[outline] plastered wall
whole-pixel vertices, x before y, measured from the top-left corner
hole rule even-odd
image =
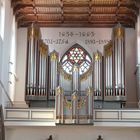
[[[100,127],[88,126],[84,126],[82,125],[78,126],[72,125],[74,126],[68,125],[61,126],[51,127],[19,127],[7,128],[6,131],[6,140],[47,140],[50,134],[51,136],[52,134],[53,140],[96,140],[99,134],[100,135],[103,137],[103,140],[139,140],[140,138],[140,128],[135,128],[117,127]]]

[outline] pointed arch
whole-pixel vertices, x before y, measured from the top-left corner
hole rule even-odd
[[[66,73],[71,75],[72,73],[72,68],[74,64],[76,64],[80,66],[80,75],[82,75],[86,73],[90,68],[91,67],[92,59],[88,52],[80,45],[76,43],[77,44],[75,44],[67,50],[63,56],[62,57],[60,61],[61,64],[63,69]]]

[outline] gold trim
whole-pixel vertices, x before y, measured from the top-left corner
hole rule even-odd
[[[64,93],[62,88],[59,86],[56,88],[56,95],[59,95]]]
[[[87,96],[94,94],[93,93],[93,88],[89,87],[86,89]]]
[[[69,101],[65,98],[67,97],[64,97],[64,107],[65,107],[71,110],[72,109],[72,105],[71,101]]]
[[[83,96],[79,101],[78,100],[77,107],[75,108],[80,109],[86,104],[86,98],[85,100]],[[71,110],[72,108],[72,102],[67,100],[65,96],[64,98],[64,107],[65,107]],[[75,98],[75,97],[74,96],[74,98]],[[77,97],[76,96],[76,98],[77,98]]]
[[[93,67],[91,63],[89,70],[88,68],[88,71],[81,75],[80,76],[80,81],[84,81],[88,79],[88,77],[92,74],[93,70]]]
[[[28,38],[38,38],[42,35],[40,35],[40,30],[38,26],[34,24],[32,24],[29,28],[28,26],[28,31],[27,35],[28,33]]]
[[[113,53],[113,45],[111,40],[109,43],[108,43],[104,46],[104,50],[105,56],[111,56]]]
[[[119,24],[118,26],[114,28],[114,37],[116,38],[120,38],[124,37],[125,31],[125,29]]]
[[[64,79],[67,80],[72,80],[72,75],[69,74],[65,72],[61,64],[59,62],[59,66],[58,70],[62,75],[63,77],[64,75]]]
[[[101,60],[102,58],[101,52],[100,54],[98,51],[94,54],[94,60],[97,61]]]
[[[77,99],[77,95],[76,94],[72,94],[71,97],[72,101],[78,100]]]
[[[58,60],[58,54],[54,49],[54,51],[50,53],[50,59],[53,60]]]
[[[48,48],[47,50],[47,46],[42,40],[40,41],[39,50],[41,55],[46,56],[47,52]]]
[[[61,74],[63,75],[65,80],[72,80],[72,75],[69,74],[65,72],[61,64],[59,62],[59,69],[58,69]],[[91,75],[93,70],[93,66],[91,65],[87,72],[83,73],[85,74],[80,75],[80,81],[88,80],[86,79]]]
[[[85,100],[82,96],[82,98],[79,102],[78,100],[78,105],[77,109],[81,109],[86,103],[86,98]]]
[[[78,72],[79,71],[79,67],[77,65],[73,65],[73,72]]]

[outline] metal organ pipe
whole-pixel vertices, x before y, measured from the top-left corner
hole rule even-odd
[[[75,92],[79,91],[80,87],[80,80],[79,69],[79,65],[75,64],[73,65],[72,74],[72,88],[73,92],[77,91]]]
[[[114,44],[113,48],[114,52],[113,50],[115,61],[114,68],[115,80],[114,78],[115,86],[115,95],[118,96],[125,96],[124,90],[125,86],[124,88],[125,83],[124,81],[125,77],[124,72],[125,64],[124,60],[125,56],[125,31],[123,27],[119,24],[114,28],[113,33],[113,43],[114,41],[113,45]]]
[[[106,44],[104,48],[105,62],[105,97],[109,96],[113,96],[113,91],[112,93],[113,86],[113,82],[112,84],[113,80],[112,78],[113,68],[113,63],[112,65],[113,58],[112,60],[113,56],[113,48],[111,40],[107,45]]]
[[[34,24],[33,24],[28,28],[27,49],[27,63],[26,80],[26,95],[36,95],[37,93],[36,86],[37,88],[38,83],[38,79],[37,75],[38,75],[37,73],[38,63],[37,63],[39,51],[38,53],[38,47],[40,36],[40,32],[39,27]]]
[[[39,52],[40,52],[39,55],[39,95],[43,96],[46,95],[47,95],[47,72],[48,60],[47,62],[48,54],[48,46],[41,40],[40,39]]]
[[[57,52],[55,51],[54,51],[50,53],[50,62],[51,70],[50,68],[51,75],[50,79],[51,81],[50,90],[51,88],[50,95],[51,96],[55,96],[55,90],[58,85],[58,56],[59,56]]]
[[[102,55],[98,50],[97,52],[93,54],[94,62],[94,96],[96,96],[98,98],[102,98],[102,93],[101,95],[102,91],[102,78],[101,80],[102,76]]]

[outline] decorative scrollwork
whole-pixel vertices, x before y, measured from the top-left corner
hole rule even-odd
[[[71,111],[72,107],[71,101],[69,101],[65,98],[67,97],[64,97],[64,106],[69,109],[70,109]]]
[[[86,96],[85,98],[83,96],[79,101],[78,99],[77,108],[78,109],[80,109],[85,106],[86,102],[86,98],[85,100]],[[72,102],[66,99],[68,98],[64,97],[64,106],[69,109],[71,110],[72,108]],[[75,95],[73,100],[76,100],[78,98],[76,97],[75,99]]]
[[[125,30],[119,23],[116,28],[114,30],[114,36],[115,38],[118,37],[116,38],[121,38],[124,37],[125,31]]]
[[[47,47],[43,41],[42,40],[40,41],[39,50],[41,55],[46,56],[47,52]]]
[[[113,48],[112,41],[111,41],[104,46],[105,48],[105,55],[107,56],[111,56],[113,52]]]
[[[50,53],[50,59],[53,60],[58,60],[58,53],[55,51],[54,51]]]
[[[40,30],[38,26],[33,23],[31,27],[28,28],[28,39],[31,38],[39,38],[40,36]]]
[[[60,86],[56,88],[56,95],[58,95],[63,94],[63,90]]]
[[[82,98],[81,97],[81,101],[80,99],[78,103],[77,109],[81,109],[84,105],[85,107],[86,101],[86,99]]]
[[[63,69],[61,64],[59,64],[59,69],[58,69],[62,75],[63,75],[64,79],[68,80],[72,80],[72,75],[69,74],[64,71],[64,69]],[[81,75],[80,76],[80,80],[82,81],[87,80],[87,78],[91,75],[93,70],[93,66],[91,65],[88,71]]]

